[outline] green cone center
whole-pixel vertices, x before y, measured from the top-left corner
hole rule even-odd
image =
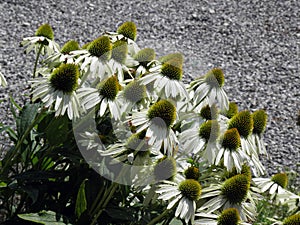
[[[191,200],[195,200],[195,201],[199,199],[201,194],[201,190],[202,190],[201,186],[199,182],[193,179],[187,179],[183,181],[179,184],[179,190],[181,191],[182,195]]]

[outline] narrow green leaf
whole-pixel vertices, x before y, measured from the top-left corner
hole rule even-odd
[[[57,117],[53,118],[46,129],[46,136],[49,142],[52,146],[57,146],[63,143],[67,139],[67,135],[66,134],[68,133],[69,129],[68,125],[69,121],[67,116],[60,116],[62,117]]]
[[[56,213],[52,211],[43,211],[38,213],[23,214],[19,214],[18,217],[24,220],[25,220],[38,223],[40,224],[49,225],[65,225],[61,218],[58,222],[56,219]]]
[[[75,209],[75,213],[78,219],[79,217],[80,219],[81,214],[87,209],[87,204],[85,192],[85,184],[87,180],[86,178],[81,184],[78,192],[76,202]]]

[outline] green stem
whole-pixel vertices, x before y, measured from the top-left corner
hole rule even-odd
[[[36,58],[34,66],[33,74],[33,78],[35,78],[36,68],[37,68],[38,60],[40,56],[43,46],[43,44],[40,44],[40,45]]]
[[[152,225],[156,224],[164,217],[168,214],[170,210],[168,209],[166,209],[163,213],[151,220],[147,225]]]

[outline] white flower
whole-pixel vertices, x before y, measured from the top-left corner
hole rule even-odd
[[[78,99],[76,92],[75,92],[77,88],[79,79],[79,72],[78,67],[74,64],[62,64],[59,68],[55,69],[50,76],[40,78],[36,78],[31,81],[32,93],[32,100],[33,102],[39,99],[44,103],[46,108],[52,109],[52,106],[55,111],[55,116],[65,115],[66,111],[70,120],[74,119],[79,117],[80,112],[84,111]]]
[[[169,181],[164,181],[155,192],[159,194],[158,199],[162,199],[169,202],[167,209],[171,209],[177,205],[175,213],[175,216],[185,220],[187,224],[190,220],[193,224],[196,208],[196,202],[199,198],[201,194],[201,186],[199,182],[195,180],[191,179],[182,180],[180,183]]]
[[[190,87],[191,91],[195,94],[193,94],[194,107],[195,107],[201,103],[204,99],[207,99],[210,106],[211,106],[216,103],[218,104],[221,110],[227,110],[228,108],[229,103],[228,98],[222,87],[223,87],[224,83],[224,75],[221,69],[219,68],[215,68],[211,70],[204,76],[205,77],[199,78],[191,82]]]
[[[0,70],[0,85],[3,85],[1,86],[6,87],[7,86],[7,82],[4,76]]]

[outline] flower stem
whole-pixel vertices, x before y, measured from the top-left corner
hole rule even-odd
[[[163,213],[151,220],[147,225],[152,225],[156,224],[169,213],[170,210],[168,209],[166,209]]]
[[[39,59],[43,46],[43,44],[40,44],[40,45],[36,58],[34,66],[33,74],[33,78],[35,78],[35,76],[38,60]]]

